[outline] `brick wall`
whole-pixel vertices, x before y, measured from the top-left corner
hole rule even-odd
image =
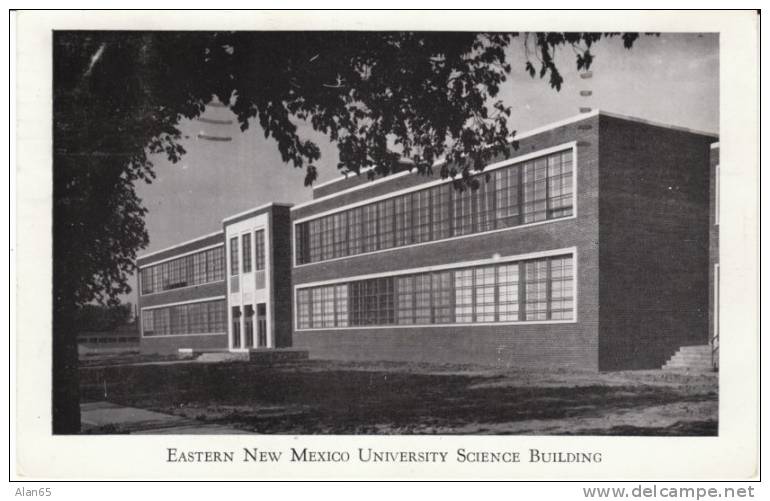
[[[711,137],[602,116],[600,117],[600,135],[599,274],[600,331],[599,342],[599,366],[601,370],[658,368],[682,345],[706,344],[708,328],[709,166],[709,145],[715,140]]]
[[[272,216],[270,220],[271,228],[271,233],[273,237],[272,248],[272,286],[273,328],[277,347],[288,347],[292,345],[292,313],[293,309],[292,300],[291,274],[292,258],[291,229],[291,215],[288,207],[274,206],[272,210]]]
[[[210,335],[172,336],[142,337],[140,344],[140,352],[148,354],[152,353],[159,354],[178,354],[179,348],[188,348],[197,350],[210,349],[227,349],[228,345],[226,332],[222,334]]]
[[[561,127],[522,140],[512,157],[518,156],[577,140],[577,218],[438,242],[295,267],[292,273],[294,286],[316,281],[489,258],[496,253],[505,256],[577,246],[578,258],[578,322],[566,324],[493,325],[462,327],[427,327],[294,331],[294,346],[309,349],[311,357],[364,360],[406,360],[431,362],[476,363],[517,367],[569,367],[593,370],[598,369],[598,199],[598,137],[598,117],[591,117],[581,122]],[[305,217],[336,207],[432,180],[416,175],[408,175],[374,184],[369,187],[292,211],[293,219]]]

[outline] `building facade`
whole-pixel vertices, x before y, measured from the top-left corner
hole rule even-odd
[[[506,157],[496,158],[475,179],[475,189],[455,190],[451,181],[404,171],[372,181],[356,175],[315,186],[312,200],[292,207],[274,205],[225,219],[221,233],[140,258],[142,323],[151,322],[150,336],[143,326],[142,344],[149,350],[216,347],[236,350],[292,346],[309,351],[311,358],[488,364],[509,367],[563,367],[592,370],[658,368],[681,346],[709,343],[710,225],[710,152],[716,136],[595,112],[520,135]],[[146,280],[155,280],[154,267],[202,251],[217,249],[226,272],[210,277],[213,281],[144,294]],[[166,325],[165,314],[153,310],[183,301],[224,301],[225,325],[205,325],[223,332],[185,335],[176,332],[196,322]],[[263,266],[267,274],[262,285],[257,266]],[[166,284],[182,284],[170,275]]]

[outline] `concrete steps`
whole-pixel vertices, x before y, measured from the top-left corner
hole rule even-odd
[[[696,346],[683,346],[672,356],[662,368],[664,370],[695,371],[710,371],[714,370],[712,363],[712,351],[710,345],[698,345]]]

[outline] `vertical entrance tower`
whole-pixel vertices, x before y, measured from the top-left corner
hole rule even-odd
[[[228,350],[236,352],[287,347],[291,345],[290,253],[290,204],[271,203],[228,218],[223,221],[225,241],[227,297]]]

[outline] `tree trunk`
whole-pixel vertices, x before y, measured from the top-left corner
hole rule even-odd
[[[53,330],[52,410],[52,429],[54,434],[75,434],[80,432],[80,404],[78,362],[77,334],[74,322],[73,310],[64,311],[68,309],[54,307]]]

